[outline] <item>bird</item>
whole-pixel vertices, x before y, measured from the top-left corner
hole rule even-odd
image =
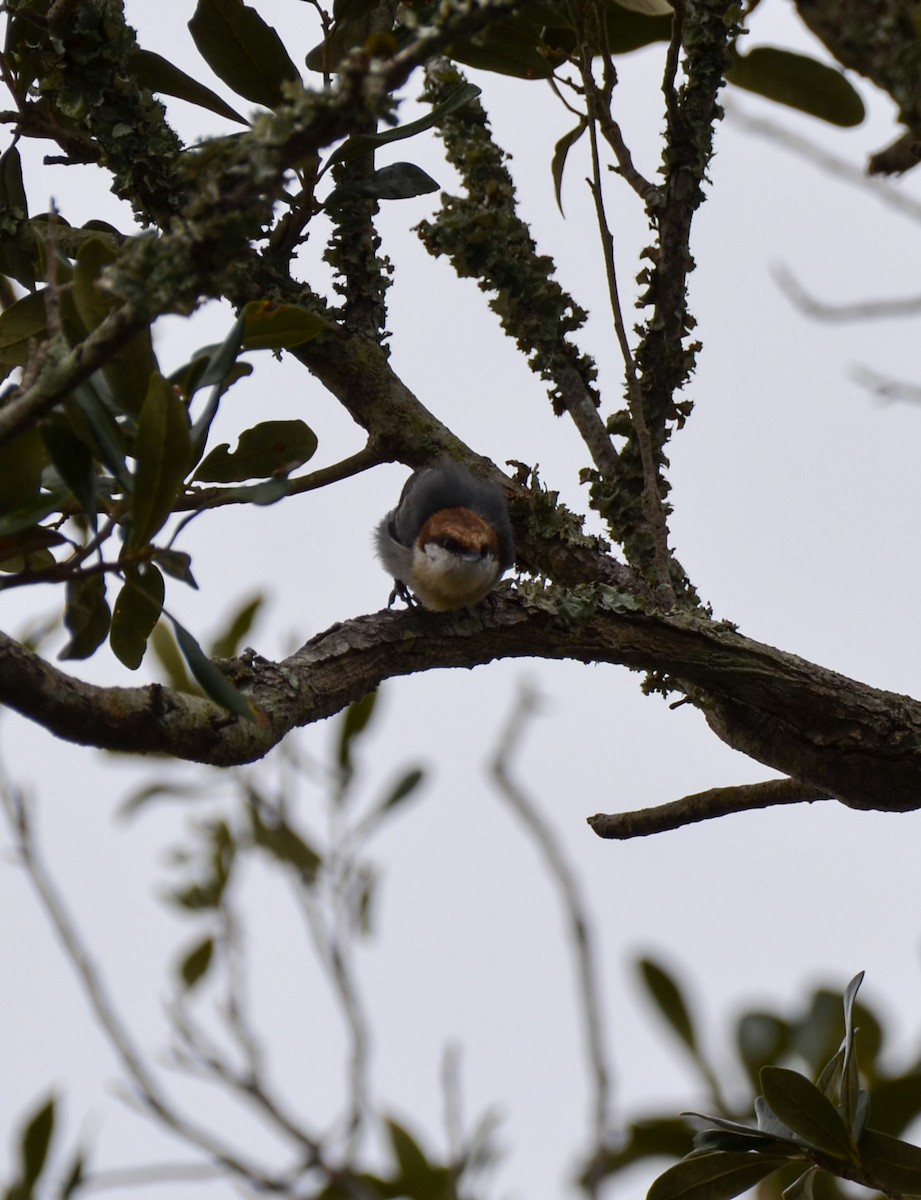
[[[417,470],[406,481],[397,506],[378,523],[375,535],[377,556],[395,580],[388,607],[399,597],[411,607],[417,602],[429,611],[440,612],[474,606],[493,591],[502,575],[513,565],[515,556],[513,537],[505,499],[500,489],[475,479],[466,467],[450,459]]]

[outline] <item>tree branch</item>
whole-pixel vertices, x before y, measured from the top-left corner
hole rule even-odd
[[[684,689],[704,714],[712,730],[730,746],[855,808],[899,812],[921,808],[921,703],[861,683],[749,639],[717,623],[685,615],[637,614],[635,600],[607,586],[583,586],[570,591],[527,588],[528,602],[498,593],[494,611],[466,610],[449,614],[385,611],[335,625],[279,664],[259,660],[227,664],[234,681],[250,696],[260,716],[257,723],[238,720],[205,700],[156,685],[129,688],[99,687],[68,676],[0,633],[0,701],[69,741],[127,752],[156,753],[223,766],[259,759],[293,729],[332,715],[390,678],[438,668],[471,667],[503,658],[535,657],[615,664],[664,673]]]
[[[794,779],[786,778],[733,787],[717,788],[686,796],[677,801],[650,808],[612,814],[597,814],[586,819],[591,828],[601,838],[623,840],[669,831],[691,824],[735,813],[779,805],[822,800],[831,798],[818,795],[815,788]]]

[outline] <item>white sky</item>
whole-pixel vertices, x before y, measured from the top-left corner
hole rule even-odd
[[[488,783],[483,765],[525,679],[547,697],[518,764],[519,778],[552,821],[595,913],[619,1115],[700,1105],[691,1076],[643,1003],[629,962],[638,951],[658,954],[688,977],[718,1063],[726,1018],[754,1002],[793,1007],[818,982],[838,987],[866,967],[865,998],[891,1017],[903,1052],[918,1047],[919,935],[917,847],[921,815],[860,814],[833,804],[752,813],[625,845],[599,842],[584,823],[590,813],[658,804],[704,788],[772,775],[720,744],[695,712],[641,697],[638,677],[613,668],[533,662],[399,679],[385,687],[376,725],[360,753],[371,797],[415,761],[432,768],[424,796],[381,836],[378,935],[363,954],[359,973],[375,1023],[374,1100],[443,1151],[439,1064],[446,1043],[461,1044],[467,1119],[496,1104],[504,1113],[499,1193],[511,1196],[567,1195],[566,1175],[587,1137],[585,1074],[558,905],[533,849]],[[916,292],[916,224],[728,120],[720,129],[711,196],[695,222],[692,306],[705,347],[690,392],[698,407],[671,447],[675,549],[706,600],[747,634],[879,686],[917,695],[921,661],[916,624],[919,408],[876,402],[849,377],[858,363],[906,380],[918,377],[909,321],[838,326],[810,323],[781,295],[769,271],[782,262],[822,299],[848,301]],[[164,857],[200,809],[175,803],[115,825],[111,814],[140,779],[200,779],[195,768],[117,758],[65,745],[9,713],[0,721],[0,755],[9,772],[37,794],[44,851],[140,1043],[155,1057],[165,1045],[163,972],[199,928],[163,908],[156,896],[171,878]],[[201,592],[170,585],[167,604],[204,641],[244,597],[261,588],[272,600],[249,643],[274,658],[336,621],[381,607],[390,585],[370,553],[370,529],[395,499],[406,472],[397,465],[267,510],[223,510],[193,524],[187,541]],[[583,507],[576,471],[588,461],[572,428],[551,416],[540,386],[484,311],[477,288],[429,259],[408,229],[437,205],[437,195],[386,206],[379,224],[399,273],[390,295],[393,363],[424,403],[483,454],[532,462],[573,507]],[[86,1137],[99,1167],[185,1158],[112,1097],[113,1062],[24,878],[8,866],[0,869],[1,1027],[0,1129],[8,1128],[51,1087],[63,1095],[65,1142]],[[342,1026],[278,882],[256,870],[242,899],[258,966],[254,986],[275,1079],[306,1117],[322,1123],[342,1092]],[[477,76],[499,141],[512,151],[525,214],[568,289],[595,314],[582,342],[599,357],[610,409],[620,403],[619,369],[579,154],[573,153],[565,183],[565,222],[554,205],[549,163],[553,143],[573,122],[542,85]],[[362,435],[296,364],[263,357],[224,402],[220,441],[269,416],[302,416],[320,435],[319,466],[359,448]],[[617,113],[646,176],[658,165],[660,47],[623,60]],[[893,136],[891,107],[858,82],[872,113],[863,128],[839,132],[741,93],[731,97],[742,112],[771,117],[858,165]],[[44,168],[26,177],[33,212],[54,198],[72,224],[101,215],[128,229],[128,220],[89,169]],[[141,40],[230,97],[196,57],[184,23],[193,6],[127,2]],[[230,316],[211,305],[186,328],[174,318],[158,324],[157,350],[167,371],[228,329]],[[646,237],[634,195],[612,181],[609,204],[626,296]],[[202,1120],[258,1149],[253,1123],[212,1095],[166,1077]],[[310,5],[260,0],[257,9],[281,30],[295,62],[317,41]],[[751,42],[811,47],[787,6],[774,2],[759,9]],[[53,595],[4,597],[4,629],[53,607]],[[220,121],[176,101],[167,107],[183,137],[221,129]],[[394,149],[452,186],[435,145],[418,139]],[[103,650],[78,673],[109,683],[136,682]],[[297,736],[311,755],[330,753],[335,731],[320,725]],[[297,814],[307,827],[325,828],[320,793],[305,793]],[[184,1190],[211,1200],[229,1188],[191,1185]],[[895,186],[921,199],[918,177]],[[150,1200],[176,1193],[150,1186]]]

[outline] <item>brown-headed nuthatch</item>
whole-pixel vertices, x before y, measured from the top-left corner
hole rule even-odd
[[[416,600],[429,610],[442,611],[472,606],[487,596],[514,562],[513,538],[504,496],[499,489],[474,479],[467,469],[456,462],[446,461],[416,470],[406,482],[397,507],[385,516],[376,529],[376,551],[385,568],[393,575],[395,585],[389,601],[391,605],[398,595],[410,605]]]

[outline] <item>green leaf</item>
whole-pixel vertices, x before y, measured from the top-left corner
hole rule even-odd
[[[818,1167],[810,1167],[793,1182],[783,1190],[782,1195],[783,1200],[814,1200],[814,1181],[818,1171]]]
[[[62,1181],[59,1192],[60,1200],[67,1200],[82,1187],[84,1180],[84,1172],[86,1157],[84,1151],[80,1150],[74,1155],[70,1168],[63,1173]]]
[[[425,116],[411,122],[372,134],[361,134],[352,136],[333,152],[326,161],[326,168],[337,162],[345,161],[367,153],[380,146],[414,136],[440,123],[445,116],[467,104],[481,94],[481,89],[476,85],[465,83],[448,95],[444,101],[437,105]]]
[[[416,767],[410,769],[404,773],[383,799],[375,811],[377,816],[389,813],[415,793],[425,778],[425,772],[422,768]]]
[[[138,48],[133,63],[139,84],[153,92],[169,95],[210,111],[225,118],[246,125],[250,123],[232,108],[218,95],[199,81],[188,75],[169,60],[154,52]]]
[[[736,1043],[739,1055],[753,1084],[757,1085],[761,1068],[766,1065],[774,1064],[784,1055],[789,1043],[789,1024],[771,1013],[763,1012],[751,1012],[745,1014],[739,1019],[736,1030]]]
[[[190,381],[186,389],[190,399],[199,388],[210,387],[211,391],[204,409],[192,426],[191,436],[193,461],[197,462],[204,451],[210,427],[219,408],[220,399],[235,379],[239,377],[237,370],[242,371],[244,364],[237,364],[236,360],[241,350],[245,324],[245,309],[237,318],[221,345],[201,353],[200,357],[204,359],[204,364],[195,381]],[[193,359],[192,367],[194,371],[197,359]]]
[[[296,481],[280,476],[261,483],[248,486],[242,486],[219,489],[214,503],[226,502],[247,503],[259,506],[268,506],[276,503],[290,493]]]
[[[117,253],[102,238],[92,237],[82,243],[76,257],[73,274],[73,298],[77,314],[88,332],[93,330],[121,303],[118,297],[99,283],[102,272],[116,261]],[[156,367],[150,331],[149,327],[135,335],[118,351],[108,359],[102,371],[116,405],[122,411],[136,417],[140,410]]]
[[[852,1151],[851,1140],[842,1118],[830,1101],[813,1083],[800,1073],[784,1068],[768,1066],[761,1070],[761,1087],[765,1099],[775,1114],[800,1138],[808,1145],[838,1158],[849,1158]]]
[[[669,0],[613,0],[616,4],[625,9],[648,16],[671,16],[673,8]]]
[[[185,583],[197,591],[198,585],[191,571],[191,556],[185,552],[173,550],[161,550],[152,556],[152,561],[158,564],[162,571],[171,577]]]
[[[23,181],[20,156],[16,145],[11,145],[0,157],[0,268],[4,274],[14,279],[32,292],[36,281],[36,257],[33,236],[27,221],[28,207]]]
[[[379,693],[373,690],[347,707],[340,722],[338,761],[340,768],[347,773],[352,771],[352,749],[355,742],[366,730],[373,717]]]
[[[237,654],[241,642],[251,629],[255,617],[266,598],[260,593],[242,604],[231,616],[224,631],[213,640],[210,647],[212,657],[219,659],[229,659]]]
[[[20,1140],[20,1186],[27,1196],[31,1193],[44,1168],[53,1134],[55,1121],[55,1100],[53,1096],[36,1111],[26,1124]]]
[[[161,528],[172,510],[191,461],[190,431],[187,411],[172,387],[160,374],[153,374],[140,416],[134,446],[136,466],[131,507],[132,522],[127,543],[129,550],[137,550],[148,544]]]
[[[864,1171],[864,1180],[870,1186],[890,1195],[897,1193],[904,1195],[921,1195],[921,1149],[911,1144],[871,1129],[866,1129],[860,1139],[859,1149]]]
[[[395,200],[404,199],[437,191],[440,185],[418,166],[403,161],[380,168],[367,177],[351,179],[337,187],[330,193],[325,202],[326,209],[334,209],[350,199],[362,197],[378,200]]]
[[[44,299],[46,289],[40,289],[21,298],[0,313],[0,363],[12,366],[25,366],[29,359],[30,343],[40,341],[45,337],[47,322]]]
[[[255,723],[256,717],[249,701],[229,680],[207,656],[195,638],[173,617],[169,615],[175,634],[177,643],[192,675],[209,698],[226,710],[242,718]]]
[[[241,315],[243,322],[242,350],[246,351],[266,349],[291,349],[333,328],[329,322],[307,309],[297,305],[285,304],[276,305],[266,301],[251,301],[245,306]]]
[[[178,966],[179,977],[185,989],[190,990],[200,983],[207,973],[213,961],[215,944],[213,937],[209,936],[198,943],[184,955]]]
[[[52,567],[56,561],[50,551],[50,547],[64,544],[67,540],[57,532],[42,526],[37,526],[17,534],[0,538],[0,573],[17,574],[24,571],[37,571]]]
[[[59,512],[69,497],[69,493],[64,489],[55,489],[54,491],[41,493],[36,499],[15,509],[0,517],[0,537],[8,537],[30,529],[53,512]]]
[[[606,8],[604,29],[606,42],[613,54],[622,54],[627,53],[659,41],[670,41],[672,27],[672,16],[648,16],[641,13],[627,10],[610,0]],[[605,48],[600,45],[592,48],[597,54]]]
[[[860,1089],[855,1044],[854,1007],[856,996],[864,976],[864,972],[859,972],[848,984],[843,997],[845,1031],[843,1044],[844,1056],[841,1079],[840,1107],[845,1121],[854,1137],[860,1132],[855,1129]]]
[[[865,115],[865,109],[860,96],[840,71],[801,54],[772,47],[758,47],[744,55],[736,55],[726,79],[734,85],[841,127],[851,127],[861,124]]]
[[[42,425],[42,438],[53,465],[64,483],[68,487],[95,532],[98,522],[96,491],[96,477],[93,456],[81,438],[74,433],[69,423],[57,413]]]
[[[264,821],[256,804],[252,804],[249,810],[254,844],[271,855],[278,861],[294,868],[309,882],[313,882],[322,863],[322,858],[303,838],[281,819],[269,824]]]
[[[659,1010],[673,1030],[689,1049],[696,1054],[697,1047],[696,1036],[688,1008],[678,984],[674,979],[660,964],[648,959],[639,959],[638,964],[645,987]]]
[[[892,1135],[901,1133],[921,1112],[921,1072],[913,1071],[904,1075],[891,1078],[878,1080],[873,1088],[872,1100],[874,1127]]]
[[[111,615],[105,595],[106,586],[104,575],[100,574],[73,577],[67,584],[64,623],[71,636],[69,641],[57,657],[62,660],[82,660],[90,657],[109,634]]]
[[[577,126],[561,138],[556,144],[552,160],[551,167],[555,197],[560,213],[564,216],[561,196],[562,180],[566,159],[571,148],[581,138],[588,126],[586,119],[582,118]]]
[[[395,1158],[399,1167],[402,1179],[407,1182],[424,1178],[431,1172],[431,1167],[426,1157],[416,1141],[403,1125],[390,1118],[385,1118],[385,1124]]]
[[[32,427],[0,446],[0,514],[7,514],[32,504],[39,498],[42,471],[47,460],[47,455],[39,429]]]
[[[552,73],[552,66],[544,50],[541,34],[543,25],[529,19],[527,13],[496,21],[474,39],[453,43],[449,51],[450,57],[475,68],[525,79],[547,79]]]
[[[787,1162],[787,1158],[773,1158],[750,1153],[715,1152],[686,1158],[666,1171],[654,1181],[647,1194],[647,1200],[728,1200],[748,1190]]]
[[[87,381],[75,390],[71,400],[65,402],[65,411],[78,433],[84,434],[93,447],[97,456],[111,471],[124,491],[131,492],[133,482],[125,460],[124,436],[118,424],[92,381]]]
[[[129,669],[136,670],[143,660],[149,638],[161,615],[165,591],[163,576],[153,563],[144,563],[137,567],[125,567],[125,581],[115,602],[112,617],[110,635],[110,645],[117,658]]]
[[[334,0],[332,14],[335,21],[355,18],[364,14],[376,6],[379,0]]]
[[[170,687],[179,692],[187,694],[200,694],[200,690],[189,673],[175,637],[166,622],[161,621],[155,628],[149,640],[150,646],[164,673]]]
[[[200,0],[188,25],[198,50],[216,75],[236,92],[249,101],[274,109],[282,100],[281,82],[299,80],[300,76],[276,31],[253,9],[239,0]]]
[[[229,444],[223,443],[210,452],[199,466],[195,476],[197,481],[226,483],[249,479],[287,475],[312,457],[317,447],[317,435],[302,421],[296,419],[263,422],[241,433],[236,451],[229,452]]]

